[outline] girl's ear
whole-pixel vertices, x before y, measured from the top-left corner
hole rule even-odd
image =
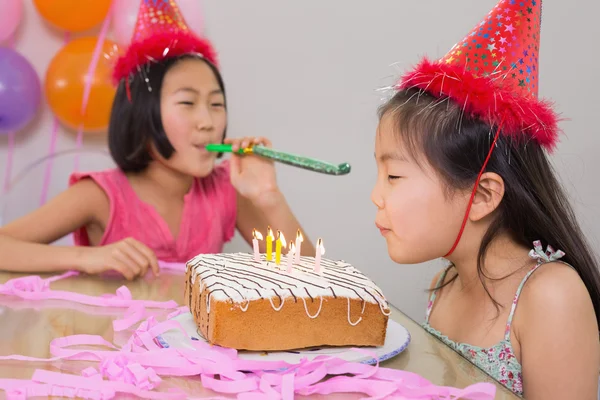
[[[469,215],[470,220],[474,222],[482,219],[494,212],[502,201],[505,191],[504,181],[501,176],[495,173],[490,172],[482,174],[481,176]]]

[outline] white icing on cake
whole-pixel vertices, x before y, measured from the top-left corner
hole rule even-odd
[[[357,325],[362,319],[366,302],[378,304],[383,314],[389,315],[390,310],[380,288],[358,270],[346,262],[321,259],[321,273],[314,273],[315,258],[301,256],[299,263],[294,263],[292,273],[287,273],[287,256],[283,256],[279,266],[273,261],[267,262],[263,253],[260,257],[260,262],[254,261],[254,254],[242,253],[231,254],[202,254],[195,257],[187,263],[186,270],[192,269],[192,284],[199,276],[202,280],[201,290],[208,288],[207,309],[210,313],[210,300],[223,301],[229,300],[238,305],[245,312],[251,300],[268,299],[275,311],[280,311],[286,302],[303,300],[308,317],[317,318],[323,305],[323,297],[348,298],[348,320],[351,325]],[[350,299],[363,301],[361,316],[355,323],[350,320]],[[307,303],[320,302],[317,314],[309,315],[307,306]]]

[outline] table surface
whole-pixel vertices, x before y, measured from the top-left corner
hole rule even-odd
[[[112,320],[123,315],[124,310],[87,306],[59,300],[31,301],[0,295],[0,355],[20,354],[40,358],[49,357],[49,344],[53,339],[73,334],[90,334],[99,335],[116,344],[123,344],[131,334],[132,330],[114,333],[112,327]],[[392,308],[391,318],[407,328],[411,336],[411,342],[407,349],[397,356],[382,363],[383,367],[415,372],[435,384],[462,388],[477,382],[493,382],[497,387],[496,400],[518,399],[518,397],[491,378],[478,368],[424,330],[421,326],[397,309]],[[183,305],[184,278],[182,274],[164,273],[158,278],[149,277],[126,283],[134,298],[163,301],[172,299]],[[71,291],[91,295],[114,293],[125,282],[115,278],[84,276],[76,276],[52,283],[52,289]],[[83,362],[70,361],[50,364],[11,361],[0,363],[0,378],[30,379],[34,370],[40,368],[68,373],[78,373],[88,365]],[[202,388],[198,380],[186,378],[165,378],[160,387],[161,391],[174,386],[183,388],[197,396],[215,396],[214,392]],[[0,283],[23,275],[0,272]],[[327,396],[327,398],[360,398],[346,394],[336,396]],[[313,396],[310,398],[325,398],[325,396]]]

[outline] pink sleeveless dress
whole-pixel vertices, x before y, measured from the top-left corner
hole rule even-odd
[[[97,172],[75,173],[70,176],[69,186],[83,179],[90,178],[104,190],[110,202],[110,215],[100,245],[110,244],[131,237],[143,243],[153,250],[159,260],[170,262],[186,262],[200,253],[217,253],[222,251],[224,243],[228,242],[234,234],[236,222],[236,192],[230,182],[229,173],[229,163],[225,161],[216,167],[208,177],[195,180],[190,190],[184,197],[184,205],[178,238],[173,237],[167,224],[154,207],[138,197],[122,170],[114,169]],[[90,246],[87,230],[83,227],[73,233],[75,245]]]

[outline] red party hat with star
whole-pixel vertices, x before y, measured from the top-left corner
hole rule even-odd
[[[542,6],[540,0],[501,0],[487,16],[443,57],[435,62],[424,59],[410,72],[402,77],[396,88],[402,89],[416,87],[438,97],[448,97],[464,108],[465,112],[494,126],[502,126],[503,133],[519,139],[532,139],[550,151],[556,145],[558,133],[558,117],[548,102],[538,99],[539,80],[538,75],[539,69],[538,62]]]
[[[168,58],[180,56],[186,54],[198,54],[217,67],[217,59],[215,50],[209,41],[198,37],[190,30],[183,17],[175,0],[141,0],[140,7],[133,35],[132,41],[125,54],[118,59],[113,72],[113,78],[117,82],[140,71],[142,66],[150,62],[158,62]]]

